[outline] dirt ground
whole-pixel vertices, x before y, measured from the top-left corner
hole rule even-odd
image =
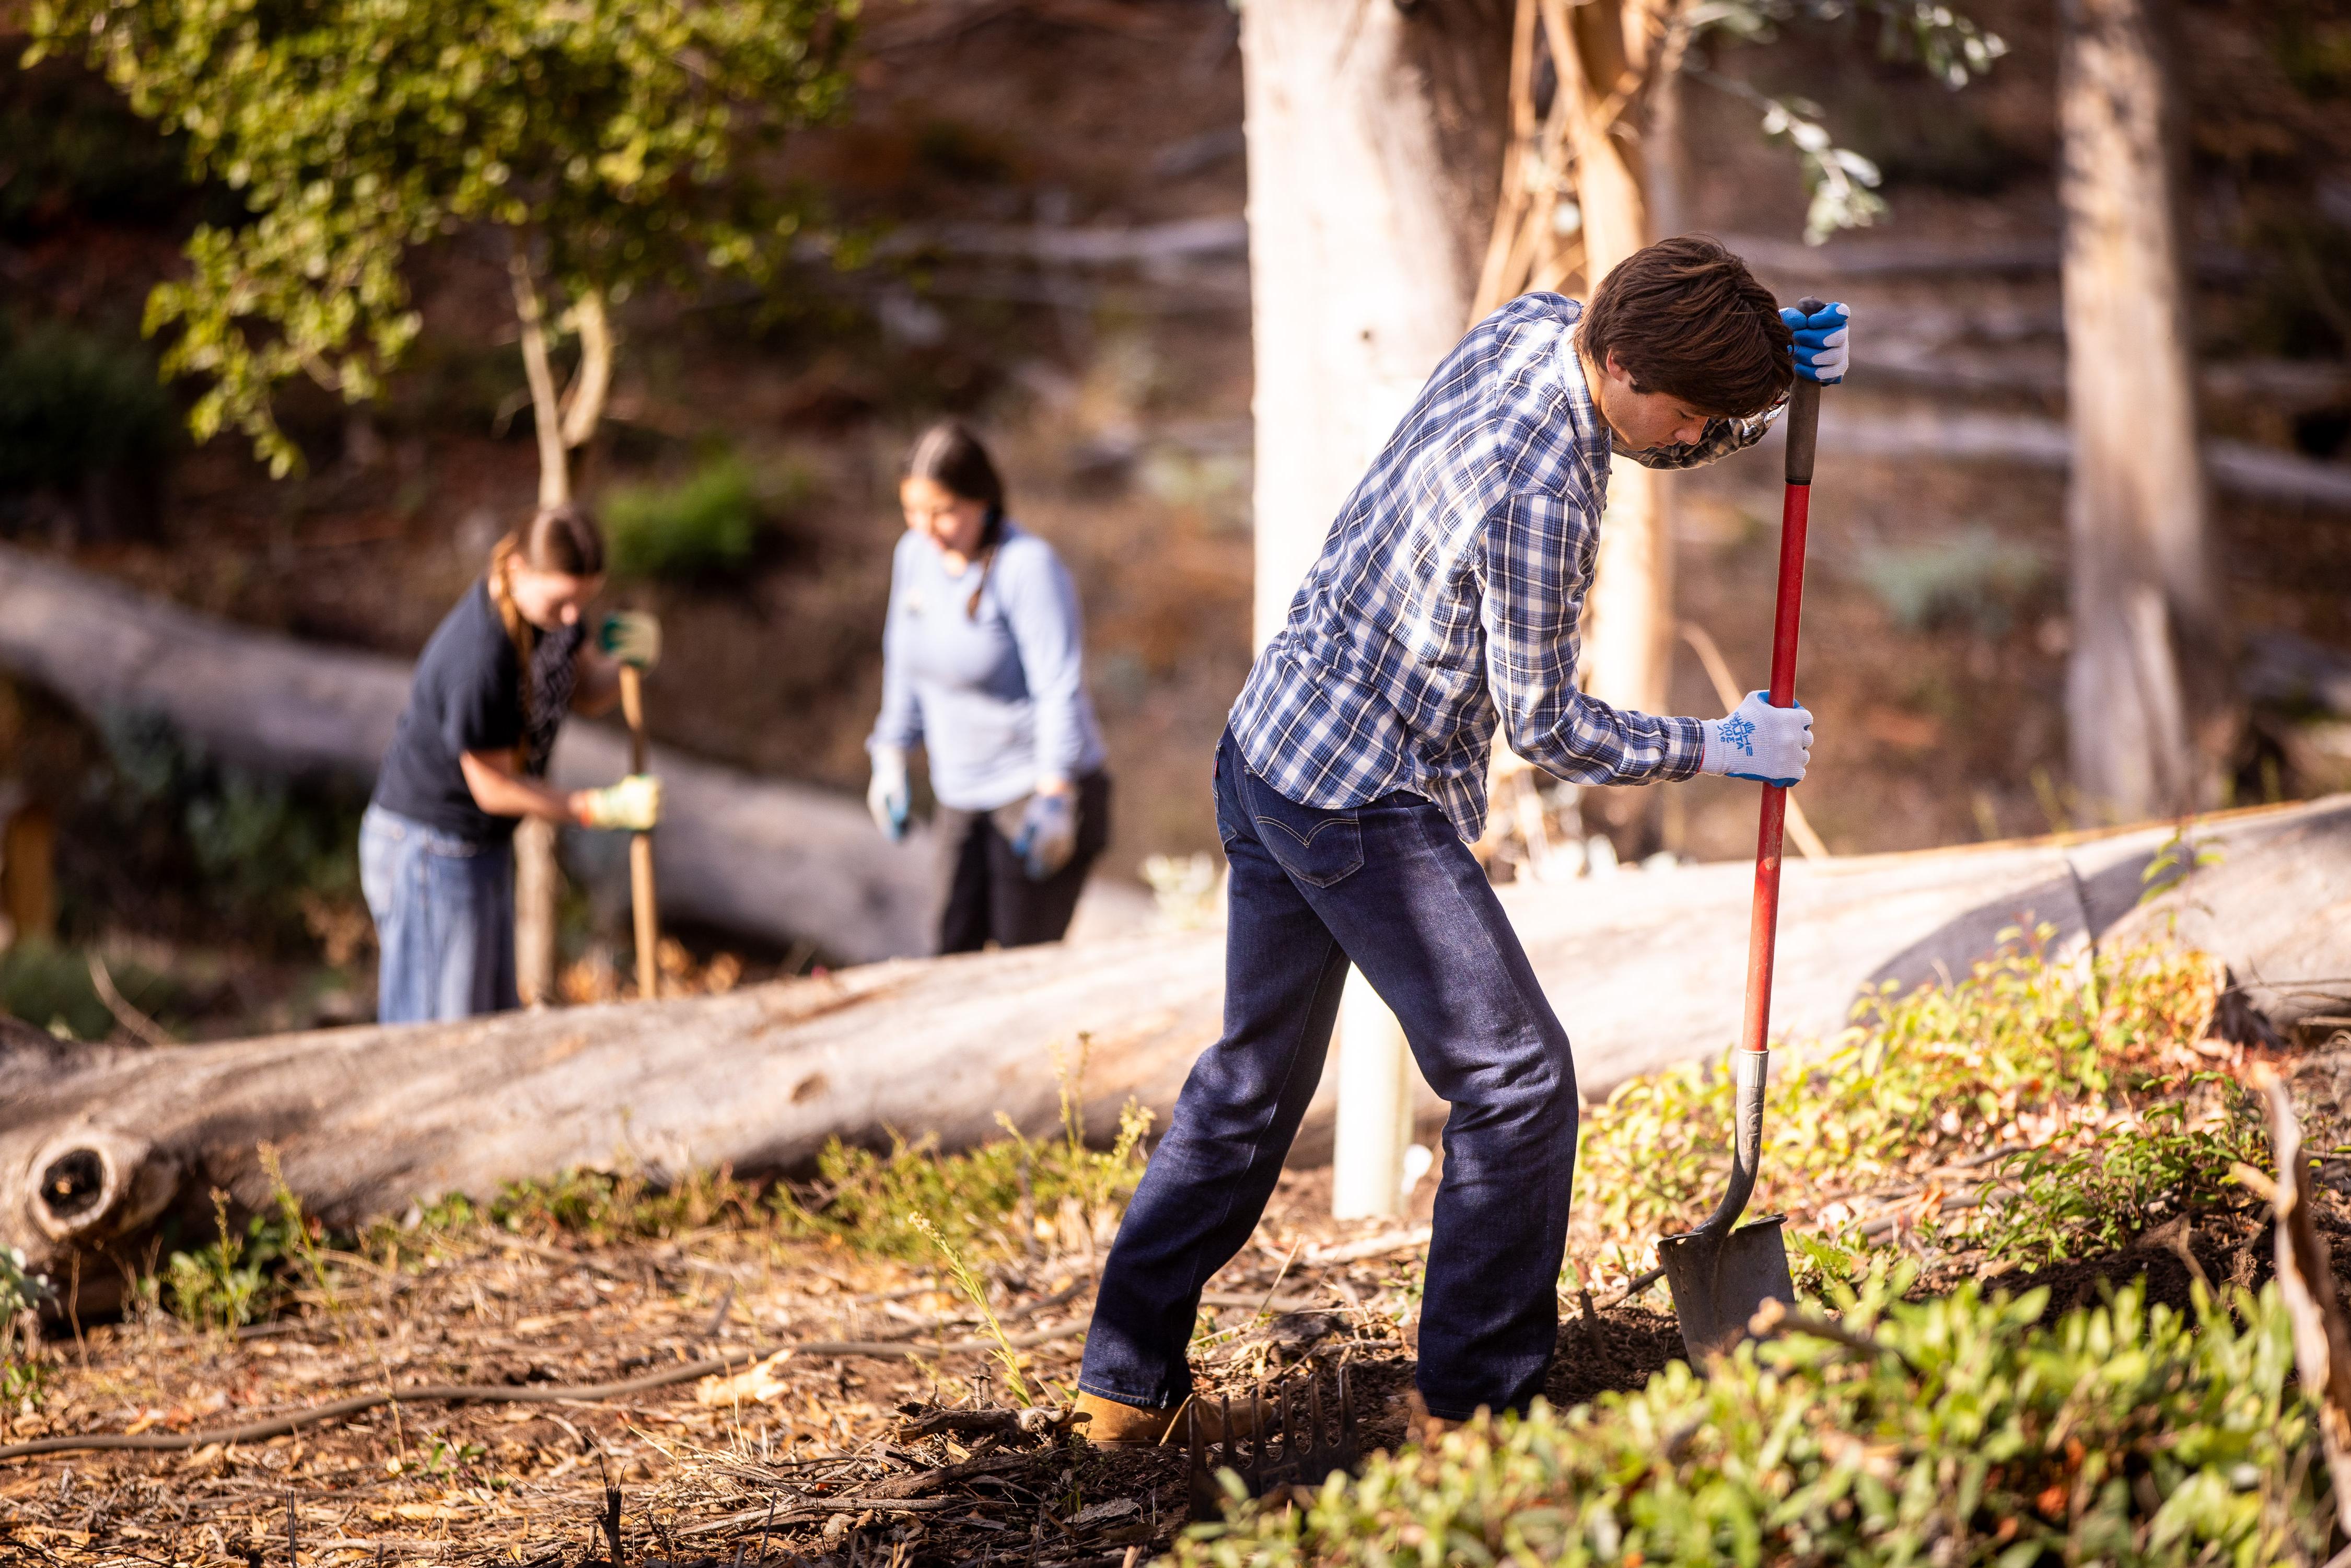
[[[55,1325],[45,1395],[0,1417],[0,1444],[90,1433],[145,1434],[177,1445],[169,1452],[75,1452],[0,1460],[0,1542],[25,1561],[67,1565],[399,1563],[580,1568],[612,1561],[611,1529],[629,1564],[1134,1564],[1163,1552],[1191,1516],[1189,1466],[1181,1449],[1107,1452],[1018,1425],[1019,1409],[987,1323],[941,1271],[867,1258],[837,1241],[796,1239],[740,1208],[709,1226],[662,1240],[594,1244],[579,1232],[418,1223],[370,1239],[367,1256],[331,1252],[275,1319],[227,1334],[195,1330],[149,1305],[113,1323]],[[1204,1397],[1318,1385],[1333,1440],[1342,1367],[1363,1453],[1402,1443],[1434,1177],[1396,1221],[1333,1222],[1325,1168],[1289,1172],[1250,1243],[1208,1286],[1193,1358]],[[2241,1207],[2175,1218],[2116,1252],[2025,1271],[1921,1246],[1916,1294],[1943,1293],[1971,1279],[2011,1293],[2047,1287],[2051,1318],[2141,1275],[2152,1299],[2184,1307],[2193,1285],[2260,1287],[2272,1272],[2267,1219]],[[1054,1249],[987,1270],[989,1307],[1042,1411],[1067,1410],[1090,1308],[1099,1243],[1081,1230]],[[1684,1354],[1666,1290],[1590,1277],[1591,1293],[1562,1287],[1562,1330],[1545,1396],[1560,1408],[1639,1385]],[[2284,1061],[2314,1147],[2340,1147],[2351,1046]],[[343,1417],[231,1443],[204,1436],[329,1402],[407,1390]],[[2342,1272],[2351,1272],[2351,1167],[2327,1165],[2320,1214]],[[464,1403],[420,1397],[425,1385],[472,1387]],[[1885,1193],[1890,1215],[1917,1195]]]

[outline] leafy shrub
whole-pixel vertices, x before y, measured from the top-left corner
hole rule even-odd
[[[680,485],[623,487],[613,492],[601,507],[610,541],[611,569],[620,577],[686,580],[722,574],[743,566],[754,553],[762,519],[762,499],[749,468],[730,455],[707,462]]]
[[[168,1259],[165,1275],[172,1310],[191,1325],[230,1333],[268,1311],[278,1290],[277,1269],[292,1255],[289,1230],[279,1217],[265,1214],[252,1216],[241,1231],[229,1221],[226,1193],[214,1193],[216,1240],[190,1251],[173,1251]]]
[[[37,1343],[34,1315],[51,1289],[46,1277],[28,1272],[24,1253],[16,1249],[0,1249],[0,1408],[38,1402],[49,1364],[30,1354]]]
[[[1122,1110],[1118,1135],[1108,1151],[1088,1147],[1081,1121],[1083,1049],[1075,1062],[1061,1073],[1061,1136],[1030,1140],[999,1112],[1008,1138],[953,1155],[939,1155],[934,1136],[910,1144],[898,1138],[886,1155],[831,1141],[819,1158],[819,1183],[807,1197],[780,1187],[775,1199],[787,1222],[806,1233],[831,1236],[873,1255],[923,1262],[936,1251],[1003,1259],[1037,1255],[1046,1240],[1076,1251],[1107,1240],[1141,1176],[1152,1113],[1131,1100]],[[909,1223],[919,1218],[929,1230]]]
[[[47,486],[72,487],[91,473],[152,474],[168,449],[172,422],[171,405],[158,381],[152,361],[141,350],[117,349],[103,340],[62,324],[44,323],[0,349],[0,492],[22,492]]]
[[[1864,1300],[1842,1291],[1843,1328],[1865,1349],[1799,1332],[1742,1349],[1702,1377],[1677,1361],[1639,1392],[1457,1431],[1430,1454],[1374,1455],[1357,1481],[1333,1476],[1307,1509],[1235,1503],[1226,1522],[1194,1526],[1176,1547],[1176,1568],[1287,1568],[1292,1564],[1641,1564],[1790,1563],[1983,1565],[2255,1563],[2323,1561],[2332,1522],[2312,1411],[2294,1385],[2291,1322],[2274,1288],[2219,1305],[2199,1291],[2190,1313],[2147,1304],[2138,1285],[2040,1330],[2046,1292],[1984,1300],[1972,1284],[1940,1301],[1896,1303],[1907,1275],[1880,1280]]]
[[[2005,633],[2016,605],[2046,577],[2046,563],[2041,552],[2030,546],[2003,540],[1991,528],[1980,524],[1955,531],[1933,543],[1907,547],[1866,546],[1859,555],[1857,570],[1864,582],[1901,630],[1917,631],[1951,622],[1970,623],[1991,637]]]
[[[359,900],[356,845],[362,799],[346,791],[293,784],[214,761],[182,740],[167,718],[156,714],[127,711],[107,715],[100,726],[115,788],[105,804],[123,833],[106,869],[120,873],[132,869],[141,885],[197,887],[204,914],[229,918],[240,930],[260,933],[291,946],[306,942],[323,905],[356,907]]]
[[[1908,1172],[2022,1144],[2047,1154],[2011,1166],[2012,1179],[2053,1198],[2053,1181],[2069,1180],[2087,1193],[2086,1174],[2151,1125],[2144,1114],[2116,1124],[2116,1113],[2173,1098],[2181,1087],[2173,1067],[2210,1019],[2219,977],[2210,958],[2161,946],[2099,955],[2083,963],[2049,958],[2047,930],[2005,933],[2009,946],[1957,983],[1865,999],[1847,1037],[1773,1082],[1756,1208],[1817,1209],[1834,1194],[1872,1190]],[[1583,1225],[1596,1226],[1603,1242],[1632,1249],[1704,1218],[1729,1171],[1732,1090],[1727,1074],[1708,1064],[1691,1064],[1625,1082],[1583,1119],[1578,1160]],[[2205,1135],[2152,1110],[2153,1126],[2188,1142],[2133,1152],[2113,1179],[2149,1206],[2160,1174],[2218,1181],[2212,1161],[2254,1134],[2238,1129]],[[2091,1210],[2044,1208],[2037,1243],[2045,1257]]]

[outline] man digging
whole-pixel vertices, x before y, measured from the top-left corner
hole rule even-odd
[[[1214,765],[1218,831],[1231,867],[1224,1034],[1196,1063],[1107,1260],[1078,1382],[1090,1437],[1102,1444],[1154,1444],[1166,1436],[1192,1389],[1186,1353],[1203,1286],[1252,1234],[1319,1079],[1351,961],[1397,1016],[1426,1081],[1450,1105],[1422,1308],[1416,1380],[1424,1438],[1480,1410],[1522,1409],[1541,1389],[1552,1352],[1578,1119],[1571,1046],[1469,845],[1482,831],[1489,752],[1498,717],[1513,749],[1562,778],[1599,785],[1677,780],[1703,771],[1789,786],[1803,777],[1812,742],[1810,714],[1750,696],[1727,718],[1659,717],[1611,707],[1577,689],[1578,616],[1593,574],[1612,450],[1654,468],[1690,468],[1756,443],[1799,375],[1834,382],[1847,365],[1846,308],[1783,313],[1737,257],[1711,240],[1689,235],[1644,249],[1610,272],[1587,307],[1549,293],[1519,298],[1477,326],[1439,367],[1353,493],[1233,709]]]

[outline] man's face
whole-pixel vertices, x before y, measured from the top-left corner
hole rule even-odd
[[[1601,414],[1627,451],[1638,452],[1694,442],[1701,437],[1712,415],[1666,392],[1636,392],[1632,377],[1624,369],[1613,350],[1592,388]]]

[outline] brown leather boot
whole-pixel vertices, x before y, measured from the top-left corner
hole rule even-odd
[[[1458,1420],[1436,1416],[1428,1412],[1418,1388],[1408,1389],[1405,1434],[1406,1441],[1425,1448],[1434,1448],[1445,1435],[1460,1427],[1464,1423]]]
[[[1133,1448],[1182,1445],[1188,1439],[1184,1418],[1192,1401],[1162,1409],[1137,1407],[1081,1392],[1076,1403],[1076,1414],[1082,1418],[1081,1429],[1090,1443],[1101,1447]],[[1204,1443],[1223,1442],[1226,1435],[1216,1406],[1202,1402],[1198,1406]],[[1254,1427],[1246,1406],[1234,1408],[1232,1425],[1238,1436],[1247,1437]]]

